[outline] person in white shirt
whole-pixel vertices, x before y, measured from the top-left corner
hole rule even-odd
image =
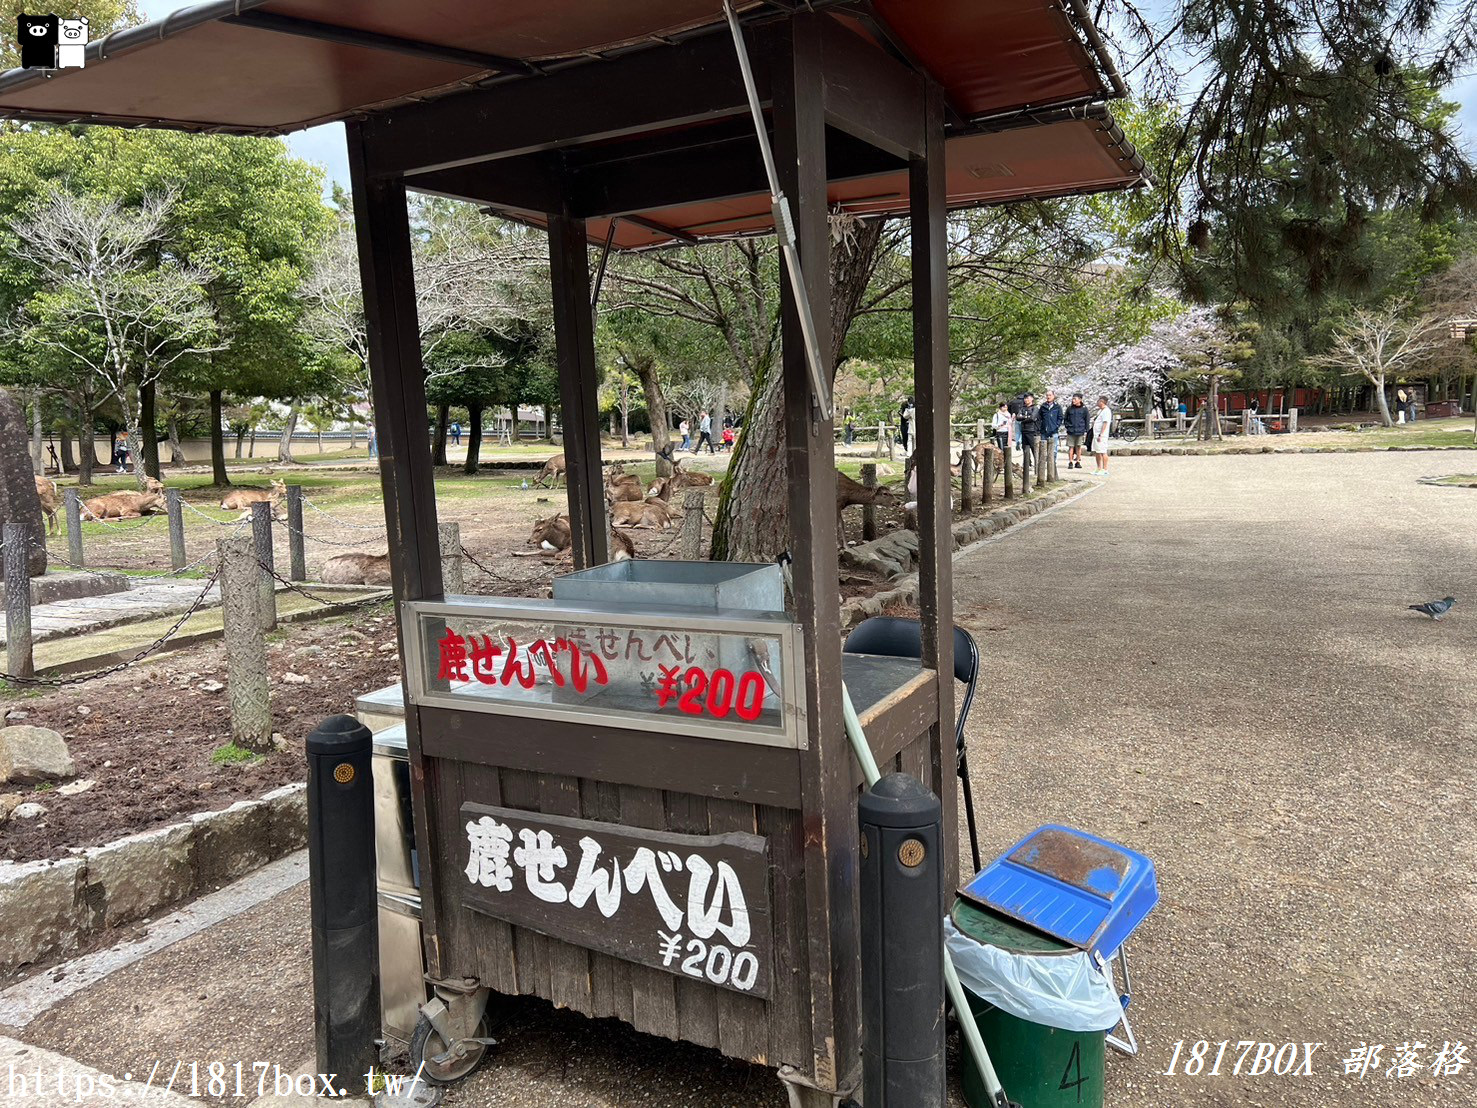
[[[1108,458],[1110,450],[1109,438],[1112,424],[1112,412],[1106,395],[1098,397],[1098,407],[1094,415],[1092,431],[1092,448],[1097,464],[1096,474],[1105,476],[1108,472]]]
[[[1011,430],[1012,418],[1009,413],[1007,403],[1002,401],[992,419],[992,429],[997,449],[1004,453],[1008,450],[1011,439]]]

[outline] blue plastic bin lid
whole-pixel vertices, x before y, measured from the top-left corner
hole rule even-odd
[[[1045,825],[1027,836],[978,874],[960,893],[965,898],[984,905],[1080,949],[1112,958],[1159,900],[1153,863],[1144,855],[1084,831],[1060,825]]]

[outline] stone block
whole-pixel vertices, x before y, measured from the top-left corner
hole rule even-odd
[[[7,974],[20,966],[75,949],[81,913],[79,887],[86,865],[81,859],[71,858],[60,861],[37,861],[22,863],[0,863],[0,975]]]
[[[270,814],[271,847],[274,858],[284,856],[307,846],[307,796],[305,783],[294,783],[269,792],[261,797],[261,802],[269,808]]]
[[[190,823],[180,823],[131,836],[86,851],[86,902],[99,916],[95,925],[107,927],[147,917],[160,909],[192,894],[195,888],[195,829]]]
[[[272,849],[271,807],[259,801],[237,801],[225,810],[196,814],[192,819],[195,849],[196,885],[199,892],[208,892],[260,867],[275,858]]]

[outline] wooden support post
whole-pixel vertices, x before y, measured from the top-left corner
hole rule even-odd
[[[265,630],[275,630],[277,622],[272,526],[272,505],[268,502],[258,502],[251,506],[252,515],[251,524],[253,542],[259,566],[260,610],[261,627]]]
[[[887,453],[890,461],[896,461],[896,439],[889,427],[885,429],[887,448]]]
[[[35,676],[31,620],[30,562],[31,526],[25,523],[5,522],[3,532],[3,560],[6,618],[6,672],[15,677],[30,678]]]
[[[1016,493],[1013,457],[1014,452],[1007,438],[1007,446],[1002,455],[1004,490],[1004,499],[1010,500],[1015,498]]]
[[[578,569],[608,561],[608,532],[604,525],[604,484],[602,476],[597,389],[599,370],[596,362],[585,220],[555,213],[549,220],[550,269],[553,291],[554,324],[561,393],[561,408],[573,566]]]
[[[1288,433],[1297,433],[1298,429],[1298,415],[1299,411],[1297,407],[1288,408],[1287,427]]]
[[[64,492],[64,505],[67,522],[69,553],[69,559],[73,566],[79,568],[85,564],[84,557],[82,526],[80,512],[81,507],[79,491],[75,488],[66,488]]]
[[[877,539],[877,529],[875,505],[869,502],[862,505],[862,541],[871,541]],[[861,467],[862,486],[869,488],[875,488],[878,482],[877,467],[875,463],[865,463]]]
[[[262,624],[259,558],[252,536],[238,531],[218,540],[224,643],[227,660],[227,679],[232,742],[248,750],[263,751],[270,749],[272,727],[265,638]]]
[[[1177,409],[1175,416],[1176,424],[1176,433],[1183,436],[1186,430],[1186,417],[1184,412]]]
[[[1250,435],[1251,431],[1251,421],[1252,413],[1248,407],[1242,411],[1241,425],[1242,423],[1241,432],[1244,437]]]
[[[172,569],[176,572],[183,570],[187,561],[180,489],[168,488],[166,492],[166,505],[171,554]]]
[[[443,522],[438,524],[438,537],[443,585],[446,595],[461,594],[465,592],[462,547],[460,539],[459,524],[455,522]]]
[[[946,177],[944,135],[945,103],[941,87],[929,79],[924,99],[925,138],[923,155],[909,161],[911,265],[914,350],[914,388],[918,418],[919,601],[923,663],[937,674],[938,714],[929,727],[930,787],[939,795],[942,807],[945,889],[958,887],[957,820],[957,756],[954,737],[955,699],[951,503],[952,480],[949,466],[950,410],[949,304]]]
[[[982,471],[982,503],[986,505],[990,504],[994,497],[994,486],[996,478],[995,467],[996,452],[991,445],[984,453]]]
[[[699,488],[687,489],[684,494],[682,506],[684,514],[681,536],[681,558],[690,561],[702,560],[702,542],[704,515],[704,494]]]
[[[856,895],[857,855],[855,768],[851,754],[834,729],[842,673],[834,431],[831,419],[820,418],[813,391],[794,289],[786,274],[781,276],[782,371],[795,621],[806,631],[799,671],[812,740],[800,756],[802,805],[805,814],[804,873],[808,965],[802,972],[808,981],[811,1071],[815,1084],[825,1089],[849,1089],[859,1079],[860,1015],[855,973],[835,969],[854,966],[860,955]],[[832,349],[825,120],[820,43],[826,16],[802,12],[789,20],[789,48],[774,52],[771,71],[775,160],[781,189],[792,207],[799,259],[820,352]]]
[[[961,485],[960,514],[967,514],[971,512],[973,507],[973,495],[974,461],[973,454],[967,449],[960,454],[960,481]]]
[[[1047,444],[1047,476],[1050,481],[1055,482],[1059,480],[1058,469],[1058,461],[1060,434],[1045,440]]]
[[[1022,439],[1019,451],[1021,466],[1021,495],[1028,498],[1031,493],[1033,484],[1033,474],[1035,458],[1035,447]]]
[[[351,120],[345,123],[374,407],[376,413],[380,470],[392,580],[397,603],[443,596],[435,498],[408,211],[403,177],[373,174],[375,157],[386,152],[373,146],[366,136],[366,122]],[[416,839],[425,857],[440,857],[441,834],[428,823],[425,797],[427,765],[421,754],[419,712],[407,710],[405,719]],[[441,967],[434,866],[421,867],[422,920],[427,973],[440,977]],[[402,659],[407,656],[404,625],[398,623],[400,608],[396,607]]]
[[[292,485],[287,488],[286,507],[290,557],[289,580],[301,582],[307,580],[305,549],[305,534],[303,504],[304,493],[301,485]]]
[[[1048,459],[1049,451],[1047,438],[1043,437],[1037,441],[1036,452],[1036,471],[1038,488],[1044,486],[1048,480]]]

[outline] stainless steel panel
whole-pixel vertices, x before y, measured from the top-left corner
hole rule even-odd
[[[407,1044],[413,1034],[420,1007],[428,998],[424,974],[419,900],[394,897],[381,893],[378,911],[381,1009],[383,1034]]]
[[[409,766],[402,748],[398,755],[382,753],[385,748],[377,741],[372,763],[374,798],[377,886],[380,891],[418,898],[414,851],[414,837]]]
[[[621,560],[562,575],[553,580],[553,599],[569,603],[598,602],[621,604],[637,610],[668,610],[675,606],[700,608],[720,612],[784,611],[784,583],[781,568],[775,563],[757,564],[701,561]]]

